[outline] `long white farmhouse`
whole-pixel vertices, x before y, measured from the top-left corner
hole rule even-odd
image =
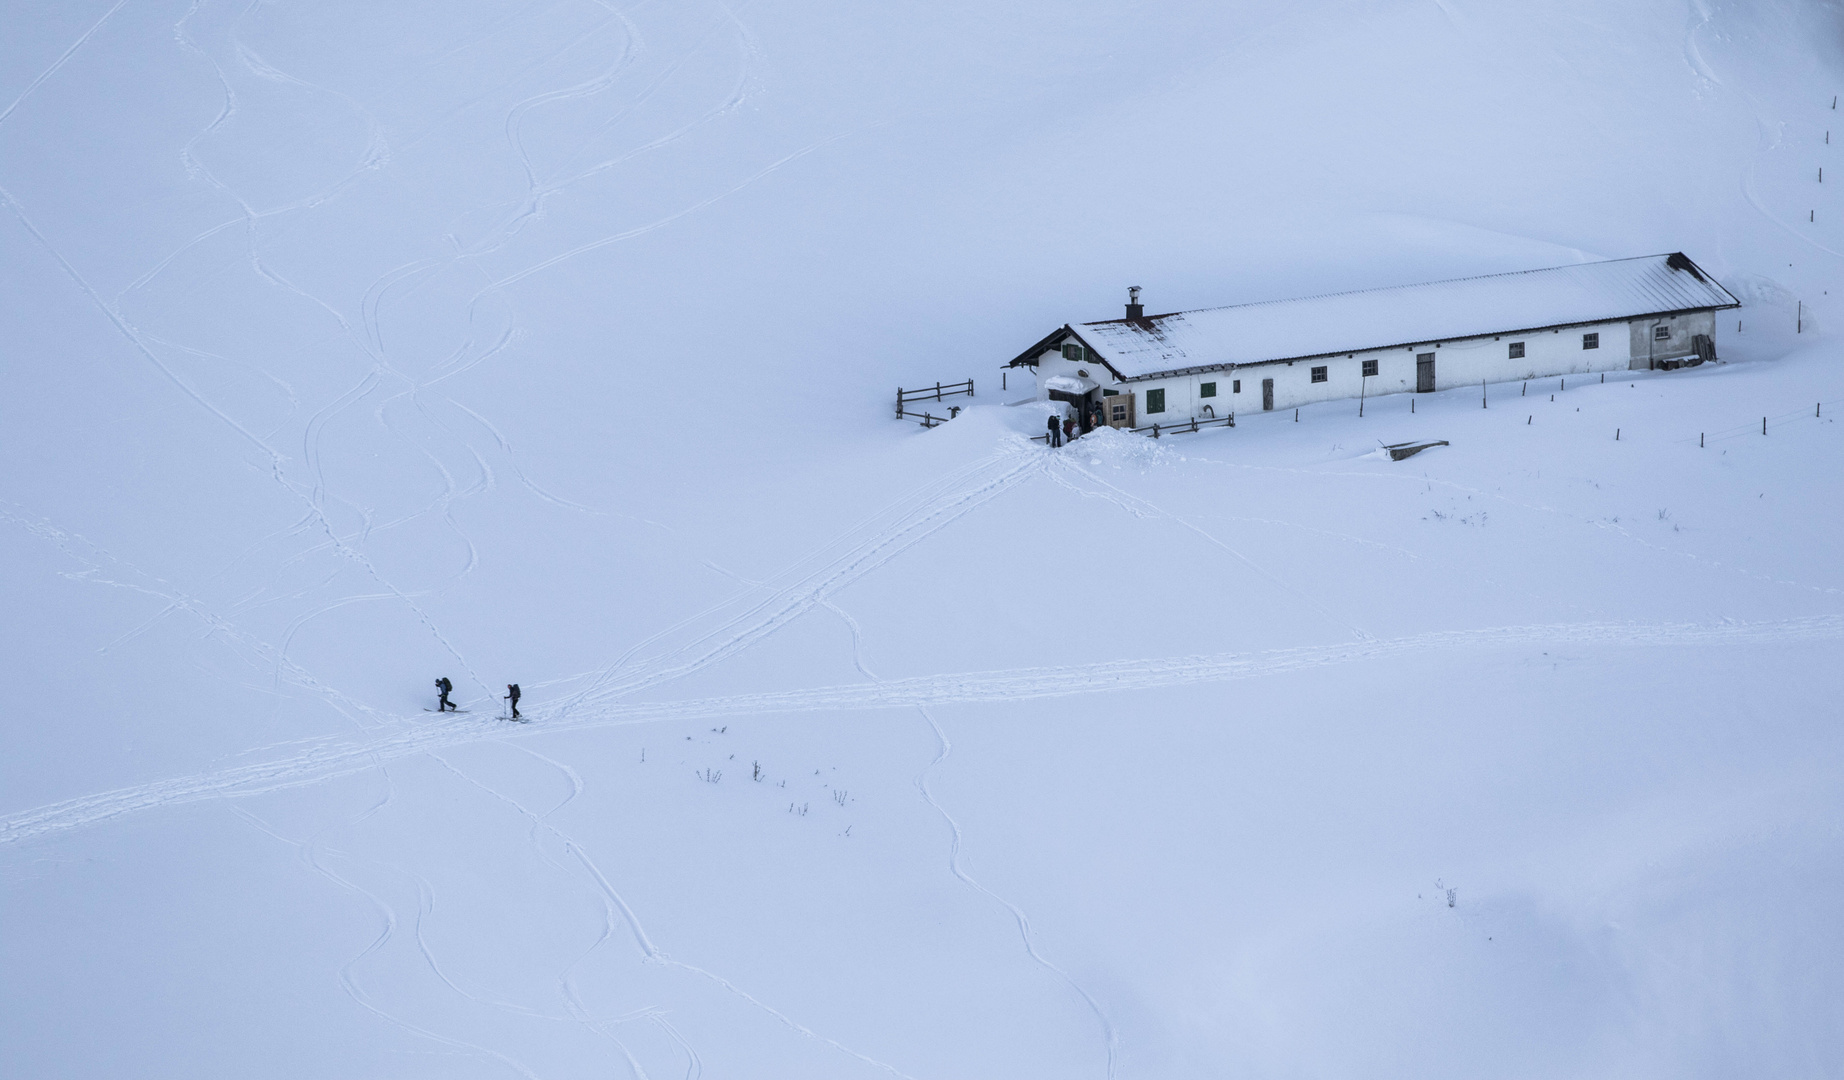
[[[1678,368],[1715,359],[1715,311],[1739,306],[1738,300],[1681,252],[1372,290],[1146,316],[1133,289],[1125,318],[1062,326],[1007,364],[1034,369],[1041,399],[1071,403],[1085,432],[1098,414],[1110,426],[1131,427],[1227,418],[1236,412],[1293,408],[1315,402],[1579,373]]]

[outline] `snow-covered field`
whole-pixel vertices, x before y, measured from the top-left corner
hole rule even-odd
[[[1827,333],[1841,260],[1844,135],[1844,16],[1831,3],[1760,0],[1228,4],[338,3],[89,0],[8,10],[0,52],[0,668],[14,701],[0,768],[0,1075],[23,1077],[1816,1077],[1844,1069],[1844,539],[1844,359]],[[1131,283],[1160,311],[1683,249],[1747,303],[1719,325],[1721,366],[1520,386],[1329,404],[1156,441],[1108,432],[1047,452],[1025,376],[1000,392],[998,365],[1062,322],[1115,316]],[[973,407],[932,432],[888,418],[895,387],[975,377]],[[1375,448],[1415,437],[1451,443],[1397,464]],[[429,713],[442,674],[467,712]],[[515,680],[529,724],[496,719]]]

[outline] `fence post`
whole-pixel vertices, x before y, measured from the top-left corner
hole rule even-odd
[[[941,393],[941,385],[938,381],[935,385],[935,400],[938,401],[942,400]]]
[[[968,396],[975,396],[974,384],[974,380],[970,377],[968,381]]]
[[[1153,437],[1156,439],[1160,438],[1160,425],[1156,422],[1153,426]]]

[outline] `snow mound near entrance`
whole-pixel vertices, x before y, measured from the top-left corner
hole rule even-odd
[[[1166,446],[1163,442],[1144,435],[1112,428],[1099,428],[1077,439],[1065,448],[1064,452],[1084,458],[1088,465],[1144,469],[1153,467],[1174,465],[1185,460],[1184,456]]]

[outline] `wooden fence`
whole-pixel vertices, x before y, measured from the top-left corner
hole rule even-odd
[[[897,393],[897,403],[899,407],[910,402],[925,400],[941,401],[944,397],[964,394],[970,396],[974,395],[974,380],[970,378],[962,382],[947,384],[937,383],[930,387],[914,390],[906,390],[899,387]]]
[[[974,380],[970,378],[963,382],[944,384],[939,382],[928,388],[909,390],[898,387],[894,418],[915,420],[927,428],[938,426],[958,413],[959,407],[950,407],[949,416],[936,416],[929,412],[916,412],[905,408],[907,404],[927,400],[939,402],[948,397],[959,395],[974,396]]]
[[[1212,426],[1236,427],[1234,413],[1220,418],[1197,418],[1172,424],[1157,423],[1141,427],[1126,429],[1134,433],[1151,435],[1155,439],[1167,434],[1193,433]],[[1032,441],[1048,444],[1049,438],[1047,433],[1031,436]]]
[[[1232,428],[1236,426],[1236,415],[1232,412],[1224,417],[1201,419],[1195,417],[1188,421],[1164,425],[1158,423],[1129,429],[1135,433],[1149,434],[1152,438],[1160,438],[1162,434],[1193,433],[1212,426],[1223,426]]]
[[[918,413],[899,409],[896,414],[896,419],[912,419],[927,429],[945,423],[958,412],[958,407],[951,407],[949,416],[937,416],[927,412]]]

